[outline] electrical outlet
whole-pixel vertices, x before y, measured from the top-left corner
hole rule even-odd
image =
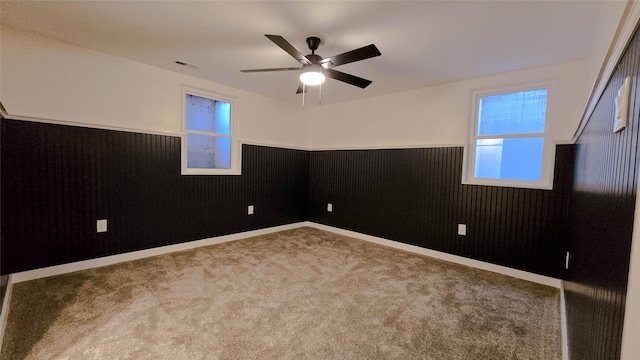
[[[327,210],[328,212],[332,212],[332,203],[328,203],[327,206]]]
[[[248,215],[253,215],[254,213],[254,205],[249,205],[248,208]]]
[[[466,236],[466,224],[458,224],[458,235]]]
[[[107,220],[105,219],[100,219],[102,220],[97,220],[96,224],[96,228],[98,233],[105,232],[107,232]]]

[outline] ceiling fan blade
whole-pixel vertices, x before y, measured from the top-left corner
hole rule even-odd
[[[265,36],[301,63],[305,65],[309,65],[312,63],[305,56],[286,40],[282,36],[278,35],[271,35],[265,34]]]
[[[289,71],[298,70],[300,70],[300,68],[294,67],[291,67],[287,68],[271,68],[259,69],[255,69],[239,70],[244,73],[264,72]]]
[[[321,63],[329,68],[374,57],[382,55],[381,53],[373,43],[369,45],[341,54],[331,57],[323,59]]]
[[[336,80],[344,82],[364,89],[365,88],[372,83],[372,81],[352,75],[346,73],[331,69],[325,69],[324,74],[328,77],[332,78]]]
[[[309,88],[308,86],[304,87],[302,83],[300,83],[298,89],[297,88],[296,94],[300,94],[304,92],[308,92]]]

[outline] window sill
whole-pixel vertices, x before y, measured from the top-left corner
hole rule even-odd
[[[553,184],[544,182],[517,181],[500,180],[486,179],[475,179],[471,180],[463,180],[461,183],[464,185],[474,185],[487,186],[504,187],[517,188],[532,189],[549,190],[553,190]]]
[[[183,169],[182,168],[181,175],[203,175],[207,176],[216,175],[241,175],[241,171],[238,169]]]

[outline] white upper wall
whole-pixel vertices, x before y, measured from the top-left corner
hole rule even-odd
[[[587,72],[588,62],[584,60],[574,62],[443,84],[422,89],[321,107],[310,113],[309,136],[310,148],[319,149],[396,147],[462,145],[466,142],[467,128],[473,91],[478,90],[504,87],[555,80],[557,97],[553,98],[553,111],[549,113],[548,124],[553,139],[557,141],[569,141],[578,125],[584,108],[587,91]]]
[[[168,71],[140,63],[10,29],[4,27],[1,35],[2,47],[0,76],[1,100],[10,116],[37,118],[89,126],[118,128],[149,132],[179,134],[181,130],[181,90],[183,84],[236,98],[240,140],[244,142],[289,147],[305,148],[307,144],[307,126],[301,107],[223,85]]]
[[[630,1],[618,1],[614,0],[604,2],[598,20],[590,58],[585,60],[443,84],[427,88],[357,101],[320,107],[309,114],[309,148],[315,149],[362,148],[452,145],[463,145],[466,141],[471,102],[472,90],[523,84],[551,79],[556,79],[559,86],[553,115],[549,123],[554,140],[560,142],[571,141],[580,124],[591,91],[600,85],[597,81],[607,82],[606,78],[598,79],[602,70],[619,27],[622,21],[635,22],[636,18],[626,19],[624,13]]]
[[[421,89],[350,102],[306,108],[219,84],[149,66],[144,64],[5,28],[1,35],[0,98],[10,115],[55,120],[81,125],[110,127],[176,134],[180,133],[181,85],[185,84],[238,98],[239,137],[244,142],[299,148],[322,149],[458,145],[465,144],[473,90],[522,84],[556,79],[558,87],[555,111],[549,121],[554,141],[569,141],[578,127],[587,99],[623,13],[626,2],[615,1],[604,5],[590,61],[585,60],[443,84]]]

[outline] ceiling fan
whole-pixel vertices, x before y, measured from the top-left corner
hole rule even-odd
[[[280,35],[265,35],[265,36],[302,64],[302,67],[275,68],[240,70],[245,73],[283,71],[301,71],[300,79],[301,83],[296,93],[298,94],[307,90],[305,86],[311,86],[318,85],[324,82],[325,76],[363,89],[372,83],[372,81],[349,74],[332,69],[341,65],[382,55],[374,44],[369,45],[337,55],[327,58],[323,58],[315,53],[321,41],[320,38],[313,36],[307,38],[306,41],[311,53],[305,56]]]

